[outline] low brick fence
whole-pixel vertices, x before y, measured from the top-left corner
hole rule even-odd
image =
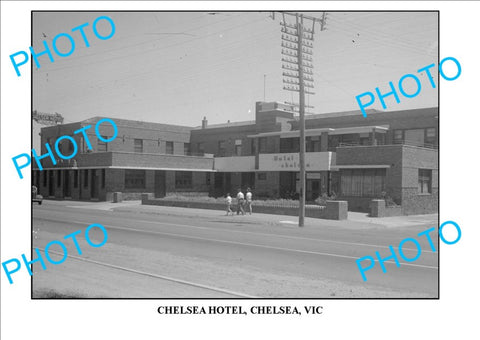
[[[327,201],[326,206],[321,206],[307,205],[305,208],[305,216],[314,218],[338,220],[343,220],[348,218],[348,205],[346,201]],[[153,205],[179,207],[189,208],[219,210],[225,211],[226,207],[225,203],[193,201],[183,201],[161,198],[154,198],[152,194],[146,193],[141,195],[142,205]],[[253,212],[260,213],[294,216],[298,216],[298,207],[286,207],[262,205],[261,201],[252,201]],[[232,205],[232,211],[236,209],[236,205]]]
[[[402,207],[400,206],[396,206],[390,207],[386,206],[385,200],[380,199],[378,200],[372,200],[370,206],[370,217],[386,217],[401,216],[402,214]]]
[[[140,200],[141,198],[142,193],[134,192],[107,192],[106,195],[106,200],[107,202],[111,202],[118,203],[124,201],[136,200]]]

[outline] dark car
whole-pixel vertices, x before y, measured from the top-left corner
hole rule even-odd
[[[34,186],[32,186],[32,202],[38,202],[40,206],[41,205],[43,201],[43,196],[39,194],[37,194],[37,188]]]
[[[33,197],[32,195],[32,202],[38,202],[39,204],[40,205],[41,205],[43,200],[43,196],[39,194],[38,194]]]

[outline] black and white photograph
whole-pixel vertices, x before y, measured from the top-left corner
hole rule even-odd
[[[478,302],[478,216],[476,88],[480,72],[474,25],[479,7],[477,2],[425,1],[18,1],[0,1],[1,120],[0,337],[4,339],[223,339],[337,339],[472,338],[477,315],[472,309]]]
[[[39,55],[32,58],[32,148],[38,152],[32,157],[33,249],[44,260],[33,263],[32,298],[300,298],[317,299],[354,298],[438,298],[438,232],[429,228],[438,224],[438,154],[439,138],[438,77],[432,70],[438,66],[438,11],[377,11],[281,12],[275,11],[115,12],[33,11],[32,16],[32,47]]]

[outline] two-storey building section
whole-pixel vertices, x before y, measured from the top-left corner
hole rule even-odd
[[[90,152],[81,137],[72,133],[86,125],[94,125],[102,117],[97,117],[81,122],[43,128],[41,134],[42,153],[46,153],[45,143],[52,145],[62,135],[71,135],[79,146],[79,153],[74,159],[60,162],[55,166],[48,164],[49,158],[42,160],[44,171],[34,170],[34,181],[43,196],[59,198],[110,200],[114,191],[137,198],[141,192],[153,193],[157,198],[173,193],[200,193],[217,197],[249,187],[253,190],[255,198],[285,198],[298,199],[299,187],[299,128],[298,117],[291,105],[273,102],[256,102],[255,120],[209,125],[205,116],[200,127],[196,128],[119,119],[113,119],[118,127],[118,135],[113,142],[104,143],[96,137],[93,131],[88,133],[95,148]],[[312,202],[320,196],[331,196],[348,201],[350,210],[368,211],[371,199],[386,197],[402,207],[403,214],[438,212],[438,107],[420,109],[384,112],[368,110],[366,119],[359,111],[306,115],[306,200]],[[111,127],[102,125],[100,133],[107,138],[113,134]],[[66,140],[65,155],[71,146]]]

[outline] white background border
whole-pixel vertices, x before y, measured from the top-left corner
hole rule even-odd
[[[163,316],[156,312],[158,306],[170,304],[219,305],[238,304],[237,301],[98,300],[30,300],[30,278],[23,268],[15,276],[15,283],[10,285],[1,271],[1,335],[3,339],[129,339],[163,338],[256,339],[298,339],[304,338],[345,339],[349,336],[362,339],[433,338],[443,339],[448,338],[466,339],[478,334],[478,256],[476,252],[480,226],[476,218],[479,186],[478,181],[478,106],[479,50],[477,23],[480,3],[472,2],[281,2],[253,2],[241,3],[207,2],[179,3],[136,2],[9,2],[1,1],[1,254],[2,261],[30,253],[30,175],[20,180],[10,158],[30,150],[30,67],[22,67],[22,77],[16,77],[8,55],[21,50],[27,50],[30,45],[31,10],[132,10],[167,9],[210,10],[214,9],[369,10],[440,10],[440,58],[452,56],[458,59],[462,66],[462,76],[453,82],[441,81],[441,151],[440,155],[441,195],[441,221],[454,220],[462,227],[462,239],[455,245],[441,245],[441,269],[440,300],[318,300],[258,301],[260,305],[324,305],[324,314],[320,316],[304,315],[300,316],[211,316]],[[256,301],[241,301],[244,306],[254,306]]]

